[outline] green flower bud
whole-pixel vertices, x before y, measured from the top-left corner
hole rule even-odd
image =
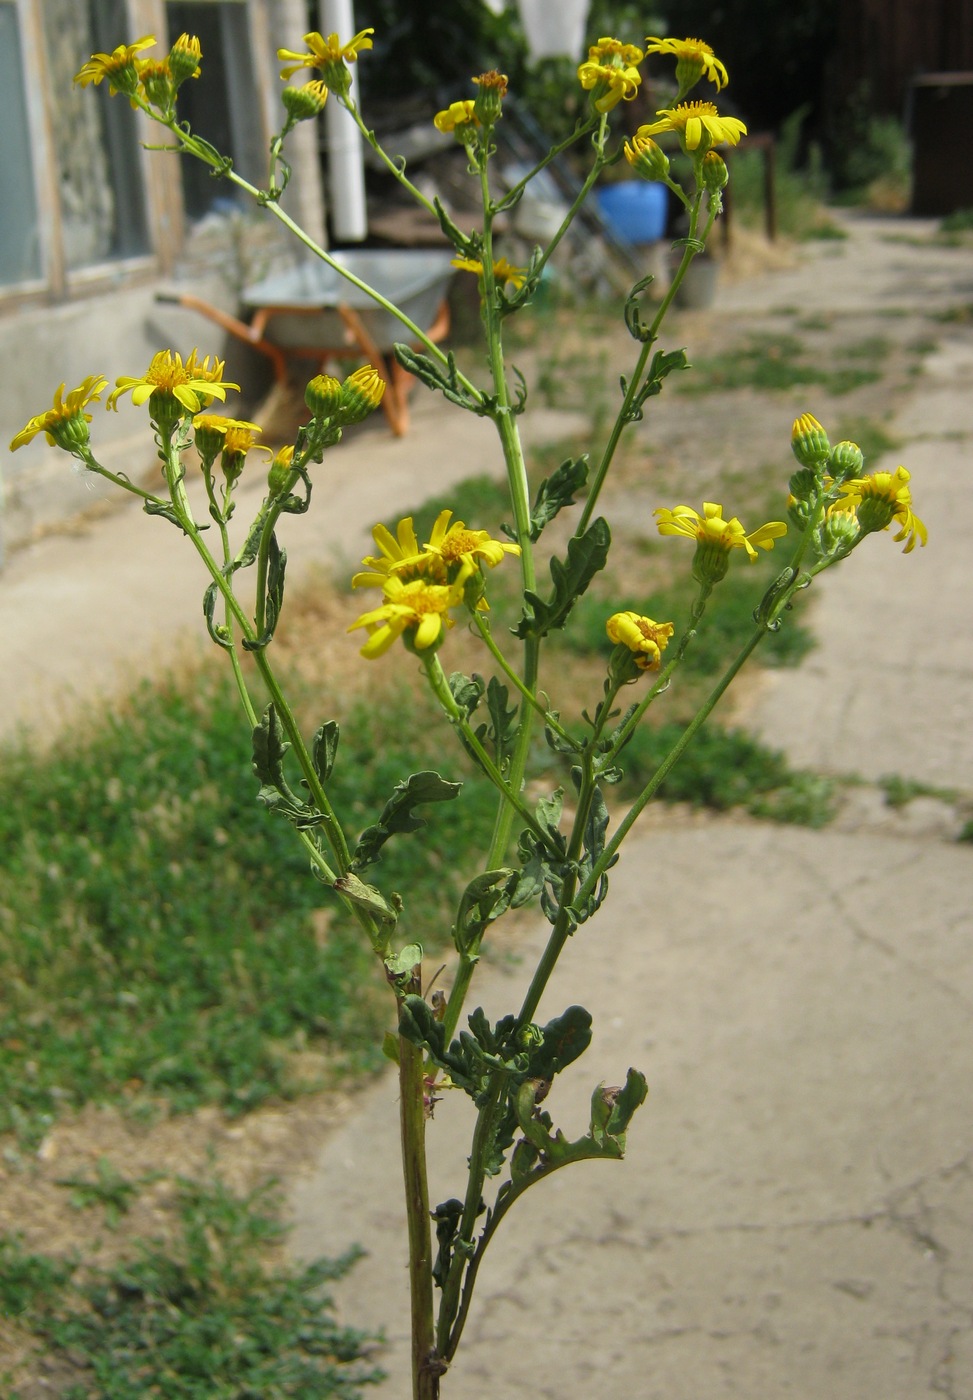
[[[793,497],[803,501],[808,501],[816,494],[818,487],[818,478],[811,468],[803,468],[792,476],[789,483],[789,489]]]
[[[729,176],[727,165],[719,153],[714,150],[709,150],[702,160],[702,179],[705,189],[712,194],[722,191],[727,185]]]
[[[820,557],[827,559],[846,555],[858,541],[862,533],[859,521],[854,511],[833,508],[828,511],[817,533],[816,543]]]
[[[832,449],[828,464],[828,471],[836,482],[843,482],[860,475],[864,464],[864,456],[857,444],[849,441],[842,441]]]
[[[483,126],[492,126],[502,115],[502,101],[507,92],[508,80],[506,75],[492,70],[472,79],[478,90],[473,109],[476,117]]]
[[[668,175],[670,164],[669,158],[662,149],[652,138],[636,135],[624,144],[625,158],[635,173],[650,181],[664,181]]]
[[[799,463],[816,471],[822,469],[831,451],[829,440],[821,424],[811,414],[803,414],[794,422],[792,430],[792,450]]]
[[[281,91],[281,100],[292,120],[296,122],[313,118],[320,114],[324,108],[328,94],[328,87],[318,79],[298,87],[288,86]]]
[[[199,38],[183,33],[172,47],[167,60],[174,84],[178,88],[187,78],[199,76],[201,50]]]
[[[272,461],[268,476],[268,491],[273,496],[279,495],[285,490],[290,480],[294,450],[294,446],[286,446],[279,449]]]
[[[318,375],[308,383],[305,392],[305,403],[316,419],[329,419],[337,413],[342,403],[342,383],[332,375]]]
[[[344,426],[362,421],[380,405],[386,386],[385,382],[370,364],[357,370],[344,381],[340,388],[340,407],[337,414],[339,422]]]

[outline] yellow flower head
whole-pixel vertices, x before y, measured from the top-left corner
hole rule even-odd
[[[738,518],[724,519],[721,505],[705,501],[702,515],[687,505],[679,505],[671,510],[662,508],[653,512],[658,518],[658,530],[661,535],[679,535],[697,541],[697,548],[693,566],[694,576],[702,583],[715,583],[725,576],[731,551],[735,548],[744,548],[751,563],[757,560],[757,547],[772,551],[776,539],[787,533],[786,522],[769,522],[748,535]]]
[[[911,506],[910,473],[900,465],[894,473],[878,472],[843,483],[840,488],[844,499],[838,503],[843,509],[855,512],[863,535],[888,528],[893,521],[899,525],[899,531],[894,537],[895,541],[907,540],[903,552],[907,553],[913,550],[917,541],[924,547],[927,543],[928,533],[926,526],[913,512]]]
[[[227,388],[239,389],[239,384],[221,383],[225,362],[215,359],[211,369],[209,355],[197,364],[197,352],[194,348],[184,364],[180,355],[167,350],[156,352],[144,377],[139,378],[119,377],[116,381],[116,387],[108,397],[108,406],[117,411],[119,397],[131,390],[133,404],[139,406],[148,400],[155,400],[149,406],[154,410],[167,400],[177,402],[185,413],[196,414],[215,399],[225,401]]]
[[[374,527],[372,533],[378,552],[378,556],[366,556],[362,561],[366,571],[354,574],[351,582],[353,588],[365,586],[384,586],[390,576],[411,577],[423,576],[428,581],[445,583],[445,570],[440,564],[437,571],[436,561],[425,556],[421,550],[411,516],[400,520],[394,536],[381,522]]]
[[[721,144],[736,145],[746,132],[746,125],[737,118],[720,116],[715,105],[709,102],[678,103],[674,108],[660,110],[657,114],[660,120],[641,126],[636,133],[638,138],[653,137],[662,132],[676,132],[684,151],[702,155],[712,147]]]
[[[448,508],[440,512],[434,524],[430,539],[424,546],[424,556],[439,561],[451,583],[463,583],[482,562],[491,568],[498,566],[507,554],[518,555],[522,552],[516,543],[493,539],[486,530],[470,530],[461,519],[448,524],[452,513]]]
[[[670,38],[658,38],[649,36],[645,42],[645,52],[670,55],[676,58],[676,78],[681,96],[687,92],[704,76],[714,83],[717,92],[728,83],[726,68],[714,55],[711,46],[695,38],[678,39]]]
[[[522,287],[526,279],[526,269],[513,266],[505,257],[494,261],[492,265],[495,284],[500,285],[511,284],[518,290]],[[469,258],[453,258],[451,264],[459,269],[469,271],[478,275],[482,292],[484,267],[481,260]]]
[[[233,475],[237,475],[248,452],[254,447],[254,438],[262,433],[262,429],[254,423],[214,414],[200,413],[193,418],[194,436],[195,445],[205,466],[211,465],[217,454],[221,452],[223,457],[223,467]],[[269,448],[262,448],[263,451],[270,452]]]
[[[589,48],[588,59],[578,67],[578,77],[584,89],[592,93],[592,102],[597,112],[604,113],[612,109],[622,100],[630,101],[635,97],[641,80],[637,66],[644,58],[643,50],[606,36]]]
[[[103,376],[88,376],[79,387],[69,392],[67,399],[63,399],[64,383],[56,391],[51,409],[30,419],[26,426],[15,436],[10,445],[10,450],[14,451],[29,442],[40,432],[44,432],[49,443],[70,451],[87,444],[89,440],[88,425],[92,416],[83,411],[89,402],[98,401],[108,382]]]
[[[480,123],[475,113],[475,101],[471,99],[454,101],[448,108],[437,113],[434,119],[434,125],[440,131],[446,133],[452,132],[462,141],[471,136]]]
[[[381,655],[402,635],[411,649],[421,651],[437,646],[442,640],[446,629],[455,625],[447,611],[462,601],[462,587],[432,583],[422,578],[405,581],[392,573],[385,583],[383,604],[358,618],[347,630],[352,631],[363,626],[369,633],[369,639],[360,653],[369,660]]]
[[[372,27],[357,33],[347,44],[341,45],[337,33],[332,33],[325,39],[320,33],[312,32],[305,35],[304,41],[310,51],[302,54],[284,49],[278,49],[277,58],[290,66],[281,70],[281,79],[288,79],[301,68],[319,68],[323,72],[327,85],[339,93],[346,92],[350,84],[350,77],[344,64],[356,62],[359,52],[372,48]]]
[[[138,87],[139,75],[135,55],[142,50],[153,46],[156,42],[155,36],[146,36],[129,45],[118,45],[111,54],[99,53],[93,54],[74,78],[74,82],[81,86],[96,85],[107,79],[110,93],[114,95],[119,92],[132,96]]]
[[[606,623],[607,635],[614,644],[625,646],[632,653],[636,666],[642,670],[653,670],[659,668],[661,653],[666,647],[675,630],[671,623],[658,623],[649,618],[630,611],[613,614]]]

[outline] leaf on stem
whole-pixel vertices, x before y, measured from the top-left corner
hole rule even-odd
[[[394,343],[393,352],[398,363],[408,372],[427,386],[442,393],[446,399],[460,407],[482,416],[488,412],[490,401],[484,399],[478,402],[469,395],[460,383],[453,353],[448,351],[446,367],[442,367],[429,357],[402,343]]]
[[[453,932],[454,943],[459,953],[475,957],[485,929],[506,912],[510,905],[517,882],[517,872],[508,867],[482,873],[474,878],[466,888],[460,900]]]
[[[567,459],[559,465],[549,478],[545,478],[540,484],[531,513],[529,534],[531,540],[536,542],[546,525],[564,508],[574,504],[575,493],[581,490],[588,482],[589,460],[586,454],[574,459]]]
[[[245,650],[252,652],[265,649],[273,638],[283,605],[285,572],[287,556],[285,551],[277,543],[276,537],[272,532],[268,545],[268,557],[264,606],[264,628],[260,636],[252,640],[243,637],[242,643]]]
[[[521,640],[530,637],[541,638],[549,632],[563,627],[572,608],[596,575],[606,564],[611,541],[610,529],[605,519],[599,516],[582,536],[574,536],[569,542],[566,562],[553,557],[549,563],[554,587],[551,596],[547,601],[531,590],[526,590],[524,614],[513,631]]]
[[[252,768],[261,785],[256,798],[262,805],[284,817],[300,830],[307,830],[323,821],[322,814],[299,797],[288,784],[285,777],[283,763],[290,746],[274,704],[269,703],[261,720],[252,732]]]
[[[643,407],[648,398],[656,396],[661,392],[664,379],[675,370],[683,370],[690,367],[684,349],[673,352],[656,352],[652,359],[645,380],[636,393],[626,416],[626,421],[641,421],[643,414]],[[621,382],[623,394],[627,392],[627,382],[623,376]]]
[[[457,796],[462,784],[445,780],[435,771],[424,771],[410,775],[406,780],[397,784],[377,823],[367,828],[361,835],[351,863],[352,870],[360,870],[378,860],[381,848],[393,834],[414,832],[424,827],[427,823],[413,811],[417,805],[450,800]]]
[[[219,593],[218,585],[213,581],[206,590],[203,597],[203,610],[208,632],[212,640],[221,647],[229,650],[233,650],[233,642],[227,629],[224,624],[216,624],[215,619],[215,608]]]
[[[329,720],[320,726],[313,736],[311,754],[315,769],[322,783],[327,783],[335,761],[339,738],[339,725],[335,720]]]

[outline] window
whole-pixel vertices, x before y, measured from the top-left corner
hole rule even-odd
[[[194,131],[232,159],[235,168],[245,177],[258,183],[261,178],[263,136],[259,109],[252,99],[256,89],[251,55],[247,8],[240,0],[183,0],[179,3],[166,3],[169,45],[185,32],[200,38],[205,78],[204,82],[188,81],[180,89],[178,104],[179,118],[187,120]],[[189,219],[198,220],[211,213],[226,212],[234,206],[237,196],[232,186],[213,177],[205,166],[190,157],[181,157],[184,204]]]
[[[46,85],[49,93],[52,147],[57,167],[57,186],[64,265],[70,271],[145,252],[148,246],[145,208],[135,114],[122,96],[110,97],[107,82],[84,89],[72,82],[87,54],[110,51],[120,43],[133,41],[124,0],[42,0],[41,10],[47,64]]]
[[[0,185],[5,191],[4,206],[0,222],[0,285],[14,285],[39,279],[41,273],[41,256],[36,195],[32,168],[24,82],[24,66],[17,11],[12,1],[0,0]]]

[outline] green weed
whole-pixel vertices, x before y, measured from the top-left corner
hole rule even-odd
[[[901,447],[901,439],[888,433],[883,423],[868,418],[847,418],[840,420],[839,432],[835,436],[836,441],[852,441],[860,447],[867,464],[873,465],[877,459]]]
[[[296,1269],[268,1268],[262,1260],[266,1246],[281,1239],[278,1205],[269,1186],[240,1199],[219,1183],[199,1184],[180,1179],[177,1183],[178,1228],[174,1241],[137,1239],[131,1257],[109,1269],[87,1269],[80,1278],[77,1265],[25,1253],[15,1238],[0,1239],[4,1309],[44,1341],[52,1360],[63,1360],[84,1377],[68,1389],[63,1400],[137,1400],[156,1394],[170,1400],[241,1400],[245,1397],[277,1397],[281,1400],[360,1400],[362,1387],[382,1379],[380,1371],[362,1364],[377,1339],[336,1323],[324,1285],[342,1277],[356,1260],[356,1252]]]
[[[708,807],[722,812],[738,806],[761,817],[819,827],[825,825],[834,814],[835,790],[830,780],[790,769],[782,753],[771,750],[747,734],[709,723],[695,737],[658,792],[664,800]],[[658,728],[642,727],[622,753],[620,761],[627,786],[639,789],[645,786],[682,732],[682,725],[667,724]]]
[[[187,1111],[209,1101],[234,1114],[297,1090],[287,1067],[291,1050],[312,1048],[334,1058],[336,1073],[377,1067],[376,1031],[387,1007],[359,990],[370,983],[370,956],[352,922],[336,914],[319,948],[311,916],[325,901],[289,828],[257,805],[248,736],[229,682],[206,671],[181,686],[141,687],[128,711],[84,720],[51,753],[38,759],[25,747],[6,752],[0,784],[0,1127],[35,1143],[58,1111],[93,1100]],[[374,705],[358,703],[342,718],[342,756],[331,787],[335,803],[364,829],[413,763],[442,767],[442,752],[418,700],[389,688],[379,708],[395,722],[376,727]],[[485,782],[463,771],[464,789],[445,822],[435,813],[419,841],[390,843],[382,862],[387,883],[418,885],[417,905],[445,915],[455,896],[451,856],[457,845],[486,845],[494,811]],[[395,736],[409,734],[408,755]]]
[[[59,1179],[56,1185],[71,1189],[71,1204],[75,1209],[82,1210],[98,1205],[103,1207],[105,1222],[109,1229],[115,1229],[123,1216],[128,1213],[132,1203],[143,1186],[159,1179],[159,1173],[152,1173],[134,1180],[126,1179],[108,1159],[102,1157],[97,1163],[95,1177],[71,1177]]]
[[[836,396],[881,378],[880,357],[874,367],[854,363],[857,357],[839,349],[826,365],[813,359],[802,342],[795,336],[752,336],[743,344],[711,357],[696,361],[697,375],[680,377],[676,392],[696,395],[745,388],[768,391],[788,390],[800,385],[817,384]]]

